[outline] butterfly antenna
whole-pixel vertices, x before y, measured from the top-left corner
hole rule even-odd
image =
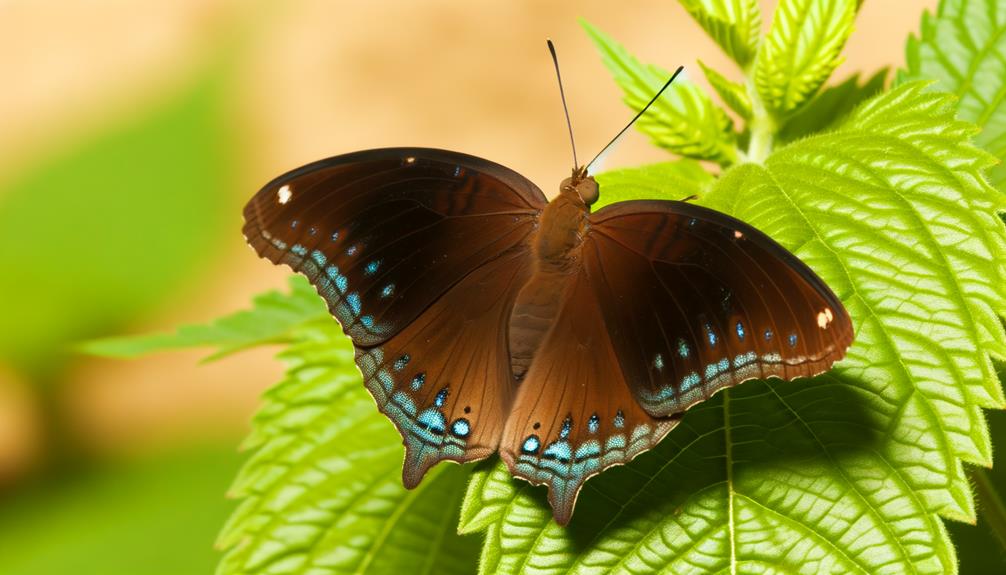
[[[568,128],[573,156],[574,162],[574,172],[579,168],[575,146],[575,142],[567,104],[565,96],[555,48],[553,42],[547,38],[547,43],[554,65],[559,86],[563,106]]]
[[[684,66],[679,66],[663,86],[652,98],[631,120],[585,167],[585,171],[599,159],[610,147],[616,143],[619,139],[648,109],[663,93],[683,70]]]

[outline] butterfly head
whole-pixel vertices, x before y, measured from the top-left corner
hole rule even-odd
[[[596,202],[599,196],[599,188],[595,179],[587,174],[585,166],[573,170],[571,177],[564,179],[560,185],[560,193],[565,194],[575,194],[585,206],[589,206]]]

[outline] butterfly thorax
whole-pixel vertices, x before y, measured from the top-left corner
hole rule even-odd
[[[589,204],[597,198],[597,184],[591,177],[579,178],[575,176],[562,181],[559,194],[544,209],[540,219],[540,224],[535,239],[535,251],[540,269],[569,272],[575,271],[578,252],[588,225]]]

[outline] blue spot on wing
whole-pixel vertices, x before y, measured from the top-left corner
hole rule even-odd
[[[460,418],[452,423],[452,433],[456,436],[464,438],[468,436],[470,432],[470,424],[466,418]]]
[[[564,440],[560,440],[551,444],[543,451],[542,456],[545,459],[553,459],[565,463],[571,461],[573,456],[572,450],[570,444]]]
[[[425,381],[425,372],[421,372],[416,374],[410,383],[411,388],[417,391],[421,388]]]
[[[346,297],[346,300],[349,305],[351,310],[354,315],[358,315],[361,310],[361,303],[360,298],[358,294],[354,292],[350,294]]]
[[[533,454],[537,452],[540,446],[540,441],[536,435],[532,435],[527,437],[523,443],[521,449],[523,453],[529,454]]]
[[[434,403],[437,407],[442,407],[446,400],[448,396],[449,391],[447,387],[443,387],[437,394],[435,398]]]
[[[571,417],[566,417],[563,423],[559,433],[559,438],[566,439],[569,435],[572,425],[572,421]]]
[[[393,362],[393,367],[396,371],[400,371],[406,367],[409,362],[411,358],[410,358],[409,354],[404,354],[396,359],[394,363]]]
[[[707,338],[709,342],[711,347],[715,347],[717,342],[717,337],[710,324],[706,323],[704,327],[707,335]]]
[[[416,420],[422,428],[437,434],[444,434],[446,427],[446,419],[442,413],[438,410],[433,408],[428,408],[420,413]]]
[[[699,374],[694,371],[683,378],[681,388],[681,392],[686,392],[696,386],[700,384],[701,380]]]
[[[620,429],[624,427],[624,421],[625,423],[624,415],[622,410],[618,410],[614,419],[613,422],[615,428]]]

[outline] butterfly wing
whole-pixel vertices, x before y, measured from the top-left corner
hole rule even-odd
[[[843,357],[853,338],[851,322],[839,299],[805,264],[756,229],[718,212],[682,202],[636,201],[613,204],[591,215],[580,255],[582,266],[568,284],[556,322],[539,349],[516,396],[499,451],[513,474],[547,486],[557,522],[568,522],[579,490],[586,479],[613,465],[623,463],[656,445],[677,422],[677,415],[721,389],[748,379],[775,377],[788,379],[819,374]]]
[[[536,484],[549,485],[549,499],[557,522],[564,525],[570,520],[579,490],[586,479],[613,465],[626,462],[655,445],[678,422],[674,419],[657,418],[646,412],[635,399],[620,367],[616,346],[606,326],[602,310],[609,302],[600,300],[592,284],[589,270],[581,270],[569,279],[552,329],[545,336],[518,390],[500,445],[500,454],[512,474]]]
[[[429,467],[441,459],[464,461],[486,457],[495,450],[513,390],[506,340],[506,323],[518,289],[531,271],[529,239],[546,200],[538,188],[514,171],[482,159],[447,151],[413,148],[399,148],[359,152],[322,160],[285,174],[266,185],[245,207],[245,236],[260,256],[304,274],[318,290],[357,348],[357,362],[379,407],[399,429],[407,449],[403,478],[408,487],[416,485]]]
[[[644,410],[655,416],[675,415],[719,390],[749,379],[775,377],[789,380],[821,374],[842,358],[853,339],[853,326],[841,301],[808,266],[757,229],[719,212],[688,203],[661,201],[635,201],[613,204],[591,215],[590,241],[584,247],[594,253],[584,256],[597,267],[591,278],[602,301],[614,302],[602,308],[615,342],[619,364]]]
[[[401,330],[468,273],[526,239],[546,201],[540,189],[514,171],[482,159],[453,152],[416,148],[391,148],[352,153],[315,162],[276,178],[260,190],[245,207],[245,237],[257,252],[274,263],[285,264],[308,277],[326,301],[330,310],[357,345],[376,345]]]

